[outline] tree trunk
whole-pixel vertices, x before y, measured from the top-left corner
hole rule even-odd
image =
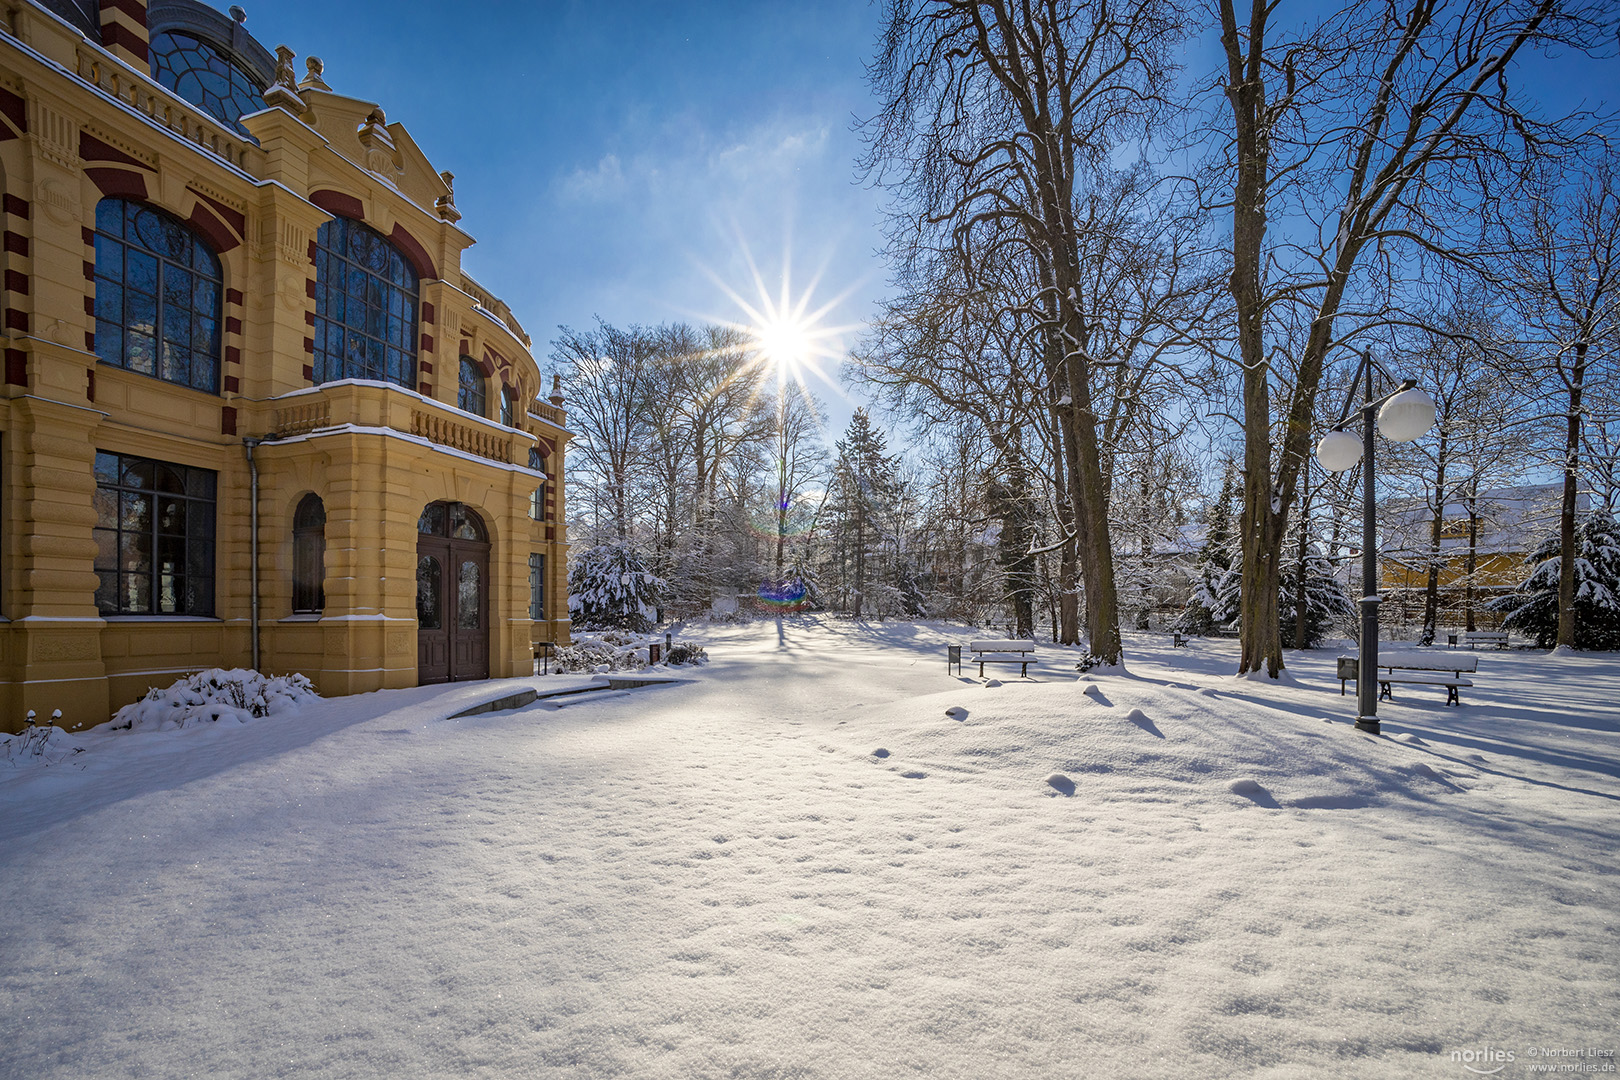
[[[1309,507],[1307,492],[1302,489],[1301,506],[1297,528],[1298,557],[1296,568],[1295,609],[1295,628],[1292,645],[1297,649],[1304,649],[1308,640],[1309,623],[1307,586]]]
[[[1569,395],[1560,528],[1560,545],[1561,555],[1558,600],[1557,646],[1574,648],[1576,638],[1575,605],[1576,517],[1578,488],[1577,479],[1580,445],[1580,422],[1586,361],[1587,343],[1582,340],[1575,348],[1575,361],[1568,387]]]
[[[1433,645],[1437,630],[1439,598],[1440,551],[1442,538],[1444,509],[1446,501],[1445,491],[1447,431],[1442,425],[1439,436],[1434,510],[1431,518],[1423,622],[1420,644],[1426,646]]]
[[[1465,630],[1472,631],[1476,630],[1474,599],[1475,595],[1475,576],[1477,567],[1478,511],[1478,485],[1476,480],[1471,484],[1467,501],[1467,508],[1469,528],[1468,535],[1468,551],[1466,559],[1465,614]]]
[[[1054,421],[1058,437],[1059,453],[1053,456],[1054,476],[1057,492],[1056,507],[1059,529],[1065,538],[1060,548],[1058,587],[1058,628],[1054,640],[1066,645],[1078,644],[1080,638],[1079,599],[1077,590],[1078,564],[1077,546],[1074,539],[1074,519],[1067,478],[1069,473],[1062,448],[1066,445],[1064,418],[1058,414],[1065,410],[1054,409]]]

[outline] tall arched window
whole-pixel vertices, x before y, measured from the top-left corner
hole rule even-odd
[[[104,198],[97,204],[95,244],[95,349],[100,361],[211,393],[218,393],[221,340],[222,269],[218,258],[196,233],[178,219],[156,207],[118,198]]]
[[[460,360],[458,391],[458,407],[463,411],[485,418],[487,409],[485,380],[480,367],[476,361],[469,357],[463,355]]]
[[[516,392],[509,386],[503,386],[501,393],[501,403],[500,423],[509,426],[516,426],[517,422]]]
[[[323,501],[311,492],[301,500],[294,514],[293,529],[293,609],[295,613],[316,613],[324,610],[324,553],[325,547],[324,528],[326,517]]]
[[[359,222],[338,218],[319,227],[316,244],[316,306],[314,370],[316,384],[348,378],[385,381],[415,390],[415,347],[418,310],[418,275],[401,253],[381,234]]]

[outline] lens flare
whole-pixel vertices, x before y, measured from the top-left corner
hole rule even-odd
[[[788,578],[779,581],[767,580],[761,583],[756,594],[767,607],[782,611],[801,611],[807,600],[808,590],[803,581],[797,578]]]

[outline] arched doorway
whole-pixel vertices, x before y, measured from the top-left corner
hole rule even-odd
[[[475,511],[461,503],[436,502],[427,506],[420,517],[417,551],[418,684],[487,678],[489,674],[489,543],[486,528]]]

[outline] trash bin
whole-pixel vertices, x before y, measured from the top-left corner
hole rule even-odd
[[[962,647],[959,645],[948,645],[948,673],[951,671],[953,666],[959,675],[961,673],[962,653]]]
[[[1347,681],[1358,680],[1359,662],[1357,657],[1337,657],[1337,675],[1341,680],[1341,697],[1345,692],[1345,685]]]

